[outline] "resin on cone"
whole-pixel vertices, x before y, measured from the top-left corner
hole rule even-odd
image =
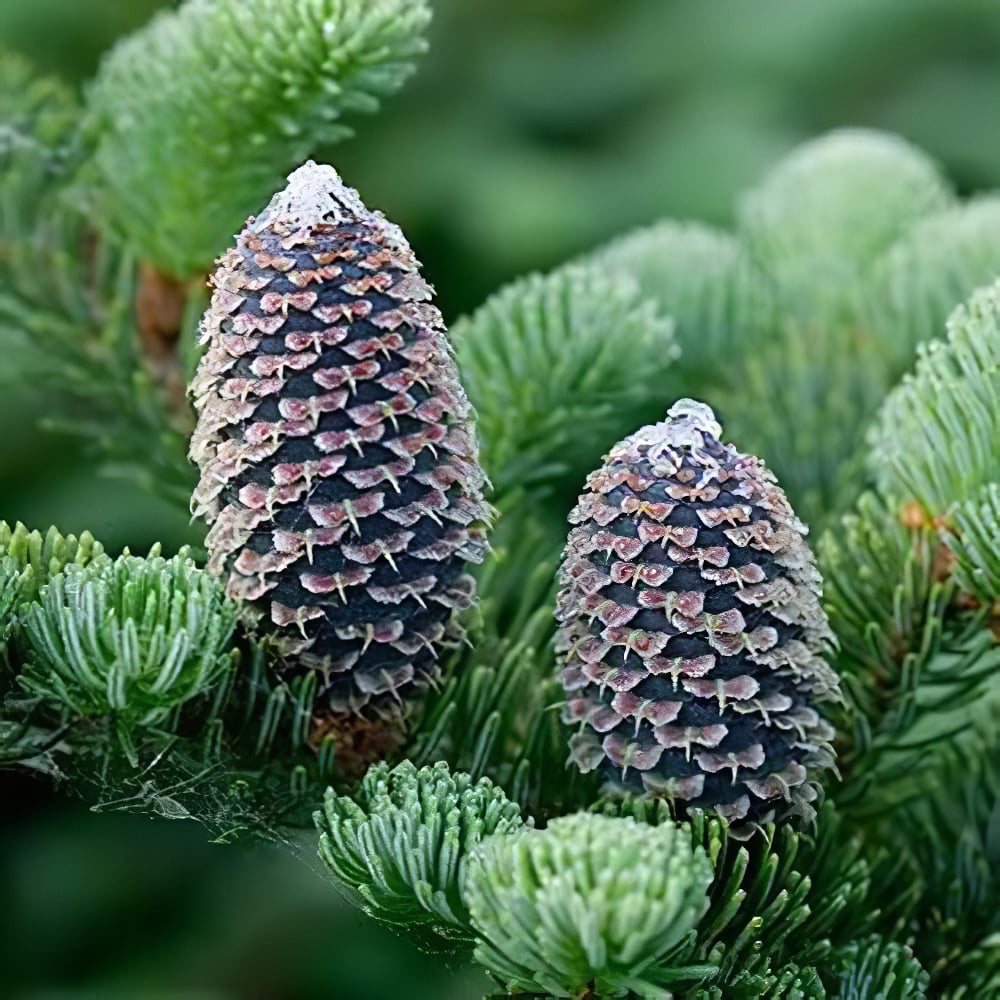
[[[617,788],[669,798],[680,816],[693,807],[714,811],[735,822],[764,822],[787,814],[813,815],[818,771],[833,765],[832,727],[819,716],[815,703],[840,697],[837,679],[821,656],[832,636],[819,600],[820,578],[800,524],[774,477],[759,460],[721,442],[721,428],[707,405],[682,399],[669,410],[665,421],[645,427],[616,445],[591,477],[569,520],[573,523],[560,570],[558,651],[563,655],[564,719],[578,728],[571,740],[571,758],[584,771],[603,769]]]
[[[399,716],[408,694],[435,676],[440,650],[462,637],[455,615],[473,601],[474,584],[465,564],[483,560],[487,518],[472,415],[430,287],[400,229],[364,206],[356,191],[345,186],[333,168],[309,162],[290,176],[288,185],[257,219],[252,217],[214,274],[214,294],[200,331],[207,348],[191,388],[199,419],[189,452],[202,471],[191,509],[208,521],[209,570],[227,578],[227,594],[242,601],[255,628],[273,635],[286,670],[318,672],[317,711]]]

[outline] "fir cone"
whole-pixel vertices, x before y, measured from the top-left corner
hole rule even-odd
[[[208,347],[191,387],[199,418],[189,453],[202,472],[191,509],[208,522],[209,571],[227,576],[227,594],[244,601],[250,621],[273,634],[287,669],[319,672],[318,715],[346,712],[398,717],[406,695],[434,676],[441,647],[461,637],[454,613],[472,603],[475,585],[464,564],[483,560],[486,507],[471,413],[430,287],[420,276],[418,262],[398,227],[367,208],[331,167],[308,163],[295,172],[259,218],[251,218],[213,277],[215,290],[200,333]]]
[[[707,405],[682,399],[669,410],[667,420],[644,428],[615,446],[589,481],[569,519],[573,523],[560,570],[558,650],[565,655],[562,679],[567,696],[563,719],[580,727],[571,740],[572,759],[583,770],[607,770],[616,786],[668,798],[680,816],[692,807],[714,810],[732,821],[760,822],[795,813],[811,816],[817,792],[815,770],[833,765],[832,727],[819,717],[813,703],[839,698],[838,681],[820,654],[832,637],[818,598],[820,580],[801,525],[771,472],[757,459],[720,442],[721,429]]]

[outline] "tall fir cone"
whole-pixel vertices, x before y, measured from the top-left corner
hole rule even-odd
[[[190,388],[199,417],[189,453],[202,472],[191,508],[208,522],[209,571],[227,576],[227,594],[244,601],[249,621],[274,636],[286,669],[318,671],[317,714],[360,713],[368,717],[399,717],[407,696],[435,675],[440,649],[461,637],[455,614],[472,603],[475,586],[465,564],[483,560],[488,515],[470,408],[431,291],[400,228],[365,207],[356,191],[345,186],[333,168],[309,162],[293,173],[260,217],[250,219],[214,275],[214,296],[201,326],[202,341],[209,345]]]
[[[761,822],[793,813],[813,815],[817,769],[833,766],[832,727],[818,715],[813,703],[840,698],[837,679],[820,654],[832,637],[819,600],[819,575],[799,522],[771,472],[760,461],[720,442],[721,428],[708,406],[685,398],[671,408],[665,421],[645,427],[616,445],[593,474],[569,519],[573,523],[560,570],[558,651],[563,654],[564,720],[580,727],[571,740],[571,758],[584,771],[604,769],[618,787],[669,798],[680,816],[690,808],[714,810],[732,821]]]

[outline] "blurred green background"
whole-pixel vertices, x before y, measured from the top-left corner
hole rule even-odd
[[[667,215],[729,223],[735,199],[766,167],[801,140],[836,126],[865,125],[897,131],[938,158],[964,194],[1000,184],[1000,132],[993,126],[1000,87],[1000,5],[921,0],[804,3],[799,0],[627,0],[436,0],[430,51],[410,84],[375,117],[354,119],[360,136],[330,154],[346,179],[406,230],[449,318],[475,307],[493,288],[514,275],[555,264],[624,229]],[[5,985],[16,996],[394,997],[477,998],[485,988],[477,973],[449,971],[341,905],[326,882],[278,849],[247,852],[208,845],[196,827],[121,816],[94,816],[26,777],[0,773],[0,897],[6,910],[0,948]],[[0,518],[76,532],[89,528],[111,549],[143,550],[158,539],[170,550],[191,536],[186,514],[123,483],[96,478],[70,444],[34,429],[46,406],[25,388],[0,400]],[[4,0],[0,5],[0,43],[82,86],[113,39],[169,4],[151,0]]]

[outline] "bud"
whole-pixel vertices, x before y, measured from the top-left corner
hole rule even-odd
[[[712,809],[732,821],[766,821],[792,812],[812,816],[817,769],[833,765],[832,727],[819,717],[813,703],[839,698],[837,679],[820,654],[832,638],[819,598],[820,577],[803,536],[807,533],[764,463],[720,441],[722,430],[707,405],[683,399],[670,408],[666,421],[645,427],[615,446],[589,481],[569,519],[573,523],[560,570],[558,650],[564,655],[565,721],[580,725],[571,741],[572,759],[582,770],[605,769],[621,787],[670,799],[681,816],[690,808]]]
[[[215,293],[202,325],[202,341],[209,345],[191,388],[199,418],[189,453],[202,471],[191,509],[208,521],[209,571],[227,577],[227,594],[245,602],[249,620],[273,636],[287,669],[318,671],[318,710],[398,716],[406,694],[435,675],[440,649],[461,637],[454,613],[472,603],[475,586],[464,565],[483,560],[487,514],[470,406],[460,383],[440,314],[401,229],[367,208],[332,168],[310,162],[297,170],[259,218],[251,218],[214,276]]]

